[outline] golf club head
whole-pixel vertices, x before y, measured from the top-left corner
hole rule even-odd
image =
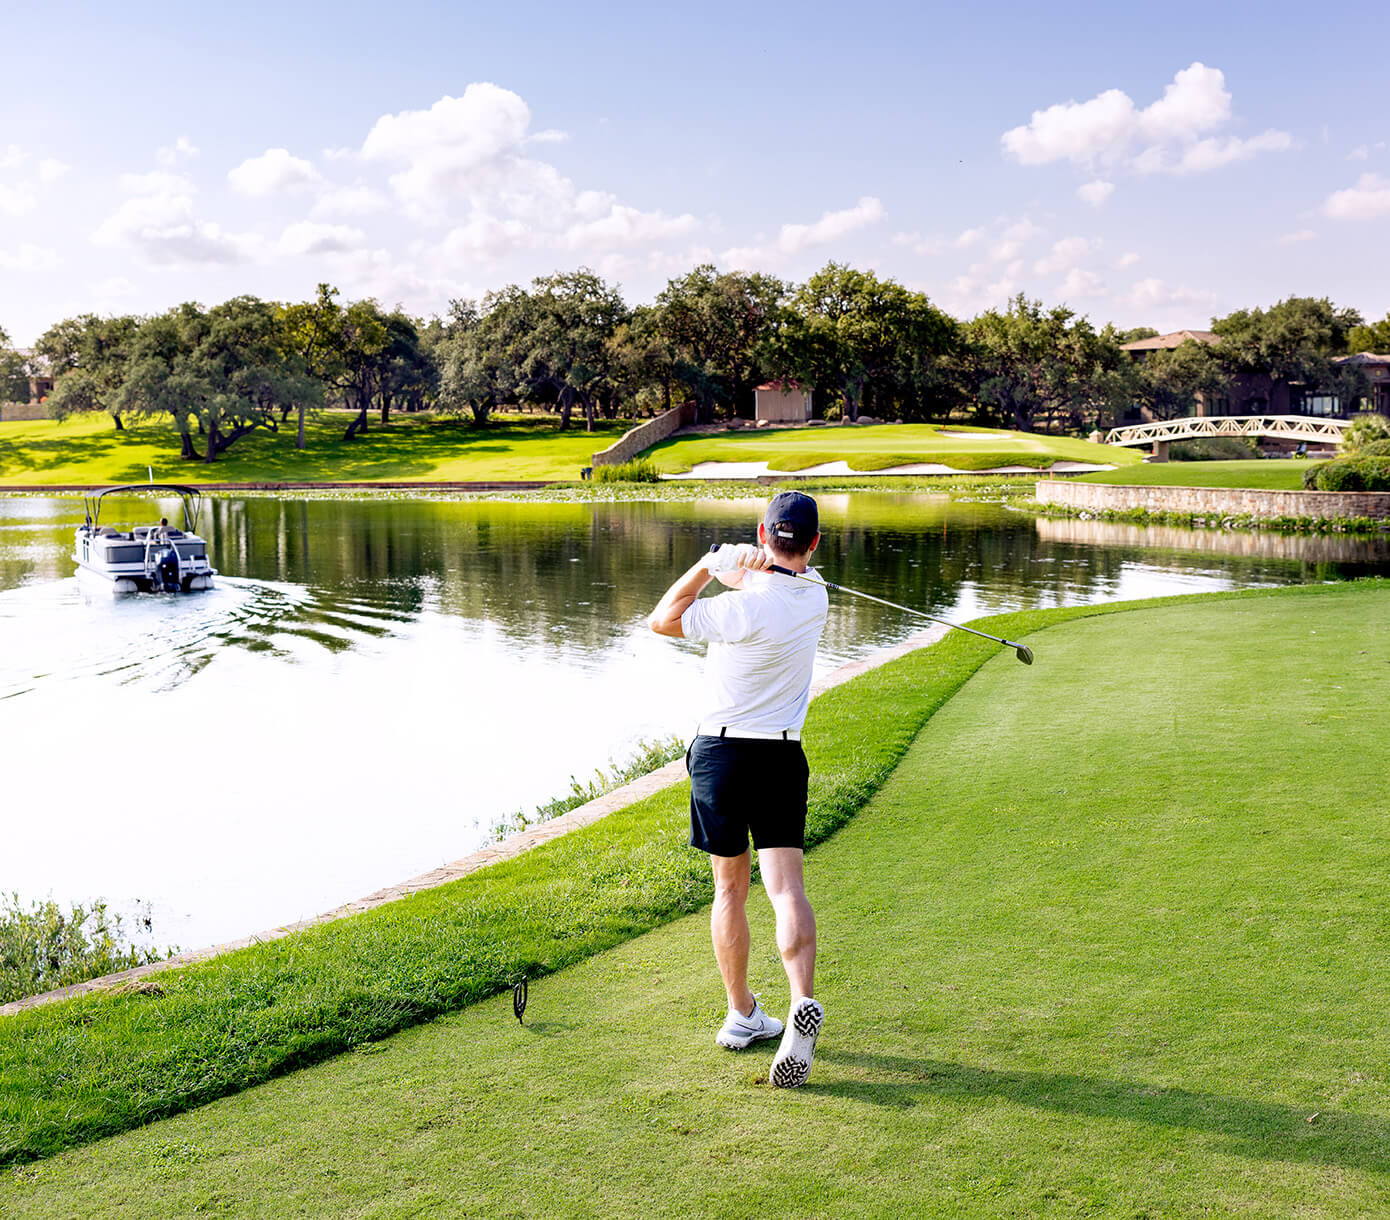
[[[1030,648],[1022,644],[1016,644],[1014,646],[1018,660],[1026,665],[1033,665],[1033,654]]]

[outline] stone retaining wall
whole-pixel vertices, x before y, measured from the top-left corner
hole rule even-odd
[[[592,455],[593,466],[622,464],[630,460],[646,449],[666,438],[680,428],[694,422],[696,408],[692,402],[671,409],[652,419],[627,431],[619,440],[605,449]]]
[[[46,408],[43,403],[0,403],[0,421],[6,422],[17,421],[33,421],[47,419]]]
[[[1317,518],[1366,517],[1390,520],[1390,492],[1331,492],[1229,489],[1189,487],[1118,485],[1074,482],[1069,480],[1042,480],[1036,484],[1036,498],[1040,503],[1101,511],[1121,511],[1140,509],[1156,513],[1185,513],[1217,517],[1247,515],[1264,518],[1291,517]]]

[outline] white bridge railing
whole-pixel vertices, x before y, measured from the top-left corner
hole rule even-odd
[[[1340,443],[1349,421],[1326,418],[1286,415],[1261,415],[1257,416],[1228,416],[1188,417],[1113,428],[1105,434],[1105,443],[1120,446],[1136,446],[1208,436],[1268,436],[1306,442]]]

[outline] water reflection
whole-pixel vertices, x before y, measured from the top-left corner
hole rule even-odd
[[[0,887],[34,898],[152,900],[158,938],[194,947],[315,913],[469,852],[500,816],[551,797],[642,738],[688,732],[702,650],[652,638],[643,619],[672,578],[716,541],[751,538],[761,505],[754,501],[624,504],[218,499],[206,504],[201,527],[220,577],[213,591],[181,597],[89,598],[72,577],[71,532],[82,516],[81,500],[0,497],[0,743],[8,762]],[[1182,591],[1318,580],[1390,571],[1390,542],[1175,530],[1034,519],[999,506],[889,493],[820,496],[824,539],[817,565],[835,581],[946,617]],[[819,670],[908,636],[919,623],[885,607],[834,599]],[[158,505],[108,504],[113,521],[144,520]]]

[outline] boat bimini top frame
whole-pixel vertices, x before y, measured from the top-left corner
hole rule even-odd
[[[169,483],[148,483],[142,484],[112,486],[84,497],[84,502],[87,526],[93,528],[98,526],[101,502],[104,497],[115,494],[147,494],[170,493],[178,495],[182,501],[184,520],[183,529],[185,533],[195,534],[202,503],[202,492],[194,487]]]

